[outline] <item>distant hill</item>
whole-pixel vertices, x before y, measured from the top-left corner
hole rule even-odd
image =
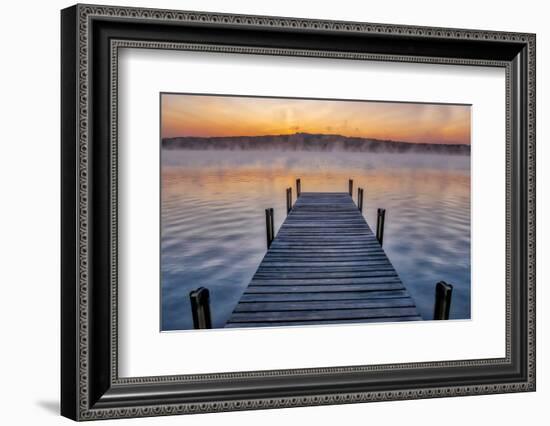
[[[405,153],[410,152],[470,155],[470,145],[454,144],[440,144],[418,143],[355,137],[349,137],[338,135],[299,133],[287,135],[243,136],[219,137],[186,137],[164,138],[161,145],[165,149],[212,150],[259,150],[306,151],[340,151],[363,152],[396,153]]]

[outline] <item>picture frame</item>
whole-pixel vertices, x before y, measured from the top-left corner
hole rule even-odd
[[[535,352],[535,54],[536,38],[534,34],[258,16],[86,5],[76,5],[61,11],[61,94],[62,108],[61,131],[62,254],[61,277],[61,414],[73,420],[86,420],[259,409],[533,391],[536,381]],[[506,71],[506,230],[506,321],[505,358],[367,365],[332,365],[321,368],[290,369],[142,377],[118,377],[117,259],[118,255],[117,116],[117,49],[123,47],[151,49],[180,49],[266,55],[276,58],[287,55],[306,57],[499,67]]]

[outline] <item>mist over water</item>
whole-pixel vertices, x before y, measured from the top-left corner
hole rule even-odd
[[[277,231],[286,216],[285,189],[291,186],[296,197],[295,178],[301,178],[302,191],[348,191],[348,178],[354,179],[354,201],[359,187],[364,188],[364,215],[371,228],[375,228],[377,207],[386,208],[384,248],[424,319],[432,319],[435,284],[442,279],[454,285],[450,319],[470,318],[470,157],[435,154],[385,154],[337,152],[217,151],[162,150],[161,239],[161,330],[179,330],[193,328],[188,292],[202,285],[210,290],[214,327],[223,327],[266,252],[265,209],[271,207],[275,209],[275,226]]]

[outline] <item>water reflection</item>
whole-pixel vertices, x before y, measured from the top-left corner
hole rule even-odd
[[[300,176],[303,191],[347,191],[348,178],[353,178],[356,186],[364,187],[364,214],[371,227],[376,223],[376,207],[386,207],[384,247],[391,261],[415,300],[422,317],[430,320],[433,313],[434,286],[437,281],[444,280],[455,285],[450,318],[470,318],[470,158],[465,156],[410,154],[336,153],[308,152],[253,152],[168,150],[162,153],[162,204],[161,208],[162,330],[192,329],[192,323],[188,293],[201,285],[210,288],[214,327],[222,327],[232,311],[265,253],[265,208],[274,207],[276,230],[284,220],[286,210],[285,191]]]

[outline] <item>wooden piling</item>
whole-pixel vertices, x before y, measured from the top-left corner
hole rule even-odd
[[[301,181],[300,179],[296,179],[296,185],[297,197],[300,197],[301,193]]]
[[[352,196],[353,194],[353,180],[351,179],[349,179],[349,195]]]
[[[377,222],[376,237],[378,241],[381,246],[383,245],[384,227],[385,221],[385,215],[386,211],[382,208],[378,208],[377,215]]]
[[[266,230],[267,244],[267,248],[269,249],[274,238],[274,217],[273,208],[269,208],[265,210],[266,218]]]
[[[358,196],[357,205],[360,212],[364,211],[363,210],[363,196],[364,192],[362,188],[358,188]]]
[[[211,329],[212,325],[210,308],[209,295],[209,289],[202,287],[197,289],[190,292],[189,294],[191,305],[194,329]]]
[[[436,284],[435,293],[434,320],[449,320],[450,309],[453,287],[452,285],[448,284],[444,281],[441,281]]]
[[[286,191],[286,195],[287,211],[287,215],[289,214],[292,209],[292,189],[290,186]]]

